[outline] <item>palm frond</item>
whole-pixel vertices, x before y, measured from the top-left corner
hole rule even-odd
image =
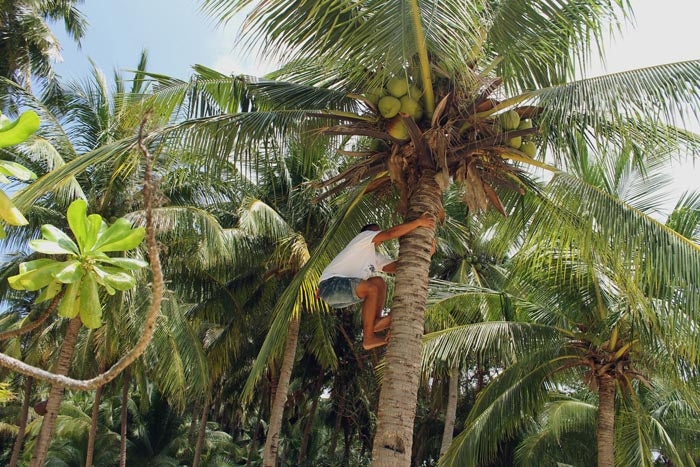
[[[536,351],[529,353],[499,374],[479,395],[465,423],[464,431],[457,436],[439,462],[440,466],[474,466],[486,464],[497,454],[499,441],[513,437],[534,414],[543,406],[547,399],[547,388],[555,371],[570,362],[581,358],[567,349],[560,348],[555,350]]]
[[[616,27],[631,13],[629,3],[625,1],[587,0],[572,2],[564,0],[543,0],[527,2],[515,0],[505,0],[496,2],[486,2],[486,18],[488,25],[486,47],[490,52],[504,58],[495,69],[510,89],[534,89],[560,83],[573,77],[575,70],[584,70],[593,50],[602,53],[603,33]]]

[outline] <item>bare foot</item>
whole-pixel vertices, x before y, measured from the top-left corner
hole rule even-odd
[[[363,349],[368,350],[386,345],[387,341],[387,338],[377,337],[376,335],[372,337],[365,336],[363,342]]]
[[[391,316],[389,315],[384,317],[383,317],[378,320],[375,322],[374,331],[376,332],[380,332],[386,329],[390,326],[391,320]]]

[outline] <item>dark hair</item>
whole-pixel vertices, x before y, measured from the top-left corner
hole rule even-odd
[[[372,230],[380,230],[380,226],[379,225],[375,223],[370,223],[372,224],[368,224],[362,227],[360,231],[361,232]]]

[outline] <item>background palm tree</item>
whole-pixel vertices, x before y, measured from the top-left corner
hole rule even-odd
[[[508,290],[516,307],[515,317],[522,322],[468,325],[435,334],[426,351],[429,358],[457,357],[467,351],[491,354],[500,367],[498,376],[481,394],[465,423],[465,429],[441,461],[446,465],[474,465],[489,461],[498,450],[498,442],[514,436],[528,419],[506,417],[507,413],[535,414],[546,403],[548,388],[587,385],[600,396],[597,407],[598,465],[651,463],[653,445],[641,431],[627,431],[641,420],[640,406],[634,402],[636,393],[643,384],[653,389],[653,381],[662,378],[675,390],[692,398],[694,376],[697,370],[697,341],[687,329],[695,298],[683,292],[684,285],[667,284],[676,292],[658,293],[661,289],[649,286],[644,261],[653,255],[654,242],[647,242],[643,252],[628,258],[609,248],[616,242],[603,242],[593,251],[582,252],[576,242],[558,229],[555,234],[548,224],[543,231],[536,212],[530,223],[530,231],[518,254]],[[638,207],[634,214],[644,219],[641,209],[655,207],[659,188],[666,188],[658,165],[644,177],[624,177],[635,173],[633,162],[623,155],[612,161],[604,161],[588,166],[601,190],[621,191],[625,179],[629,204],[611,200],[609,209]],[[623,423],[631,418],[637,421],[614,430],[616,395],[626,412]],[[646,220],[649,229],[666,238],[678,235],[661,224]],[[588,229],[585,215],[579,211],[579,216],[571,219],[577,228]],[[665,451],[682,464],[677,450],[667,445]],[[680,202],[692,204],[694,197],[685,195]],[[614,455],[614,438],[623,446]],[[634,443],[647,449],[632,449]],[[696,228],[682,223],[691,232]],[[673,261],[686,261],[682,256]],[[569,448],[576,449],[573,440]]]
[[[29,89],[33,77],[41,83],[50,87],[56,84],[52,62],[61,60],[61,46],[49,27],[49,21],[62,21],[69,36],[79,44],[87,29],[87,21],[77,7],[83,0],[61,0],[57,1],[41,0],[5,0],[0,5],[0,54],[3,58],[0,68],[0,76],[7,78]],[[6,91],[7,87],[3,85],[2,90]]]

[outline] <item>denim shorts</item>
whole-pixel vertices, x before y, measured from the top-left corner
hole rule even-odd
[[[330,306],[336,308],[341,308],[349,306],[364,300],[360,298],[356,294],[357,285],[363,280],[359,278],[334,276],[319,283],[319,296]]]

